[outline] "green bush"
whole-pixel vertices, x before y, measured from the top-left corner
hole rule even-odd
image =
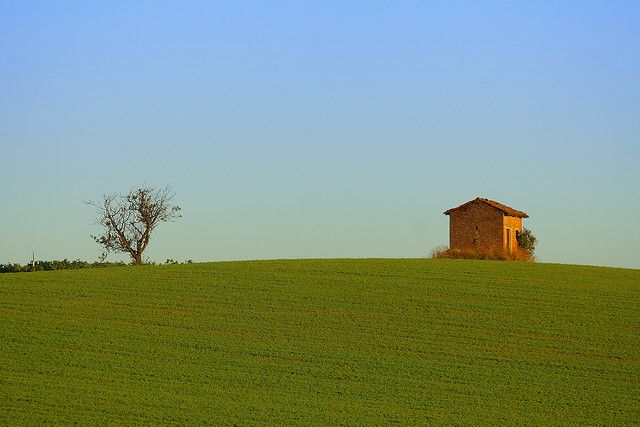
[[[531,230],[527,229],[528,228],[523,228],[522,232],[518,231],[516,233],[516,239],[518,243],[519,248],[530,253],[532,256],[535,251],[535,247],[537,243],[537,238],[532,234]]]

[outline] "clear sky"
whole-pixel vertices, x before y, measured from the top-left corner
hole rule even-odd
[[[99,231],[95,211],[82,202],[144,184],[174,189],[184,217],[178,223],[159,226],[146,254],[152,260],[216,260],[324,257],[421,257],[448,241],[448,219],[442,212],[478,196],[492,198],[531,215],[524,223],[538,238],[539,261],[640,267],[640,1],[616,1],[322,1],[16,1],[0,0],[0,262],[27,262],[34,250],[38,259],[97,259],[101,250],[88,236]]]

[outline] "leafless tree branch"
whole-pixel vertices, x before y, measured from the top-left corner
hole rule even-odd
[[[98,222],[104,229],[101,235],[90,235],[94,241],[103,247],[105,251],[102,255],[103,261],[110,252],[124,252],[129,254],[136,265],[142,264],[142,254],[149,244],[152,233],[160,222],[173,222],[180,218],[180,207],[171,204],[175,193],[168,187],[158,190],[151,187],[143,187],[130,190],[127,195],[103,194],[102,203],[88,201],[84,204],[97,208]]]

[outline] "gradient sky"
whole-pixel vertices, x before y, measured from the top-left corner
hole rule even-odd
[[[302,1],[146,1],[0,1],[0,262],[27,262],[34,250],[38,259],[97,259],[101,250],[88,236],[99,231],[95,211],[82,201],[100,199],[103,193],[123,192],[140,185],[172,186],[184,217],[177,224],[160,224],[146,254],[159,263],[168,258],[201,261],[277,258],[340,257],[421,257],[448,241],[448,220],[443,211],[481,195],[529,213],[525,223],[539,239],[537,254],[541,262],[640,267],[640,1],[523,2],[489,1]]]

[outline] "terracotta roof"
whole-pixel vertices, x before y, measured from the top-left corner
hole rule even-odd
[[[448,210],[443,213],[446,215],[448,215],[453,211],[464,208],[469,205],[476,202],[484,203],[497,209],[501,211],[504,215],[525,218],[529,217],[527,214],[495,201],[484,198],[479,197],[456,207]]]

